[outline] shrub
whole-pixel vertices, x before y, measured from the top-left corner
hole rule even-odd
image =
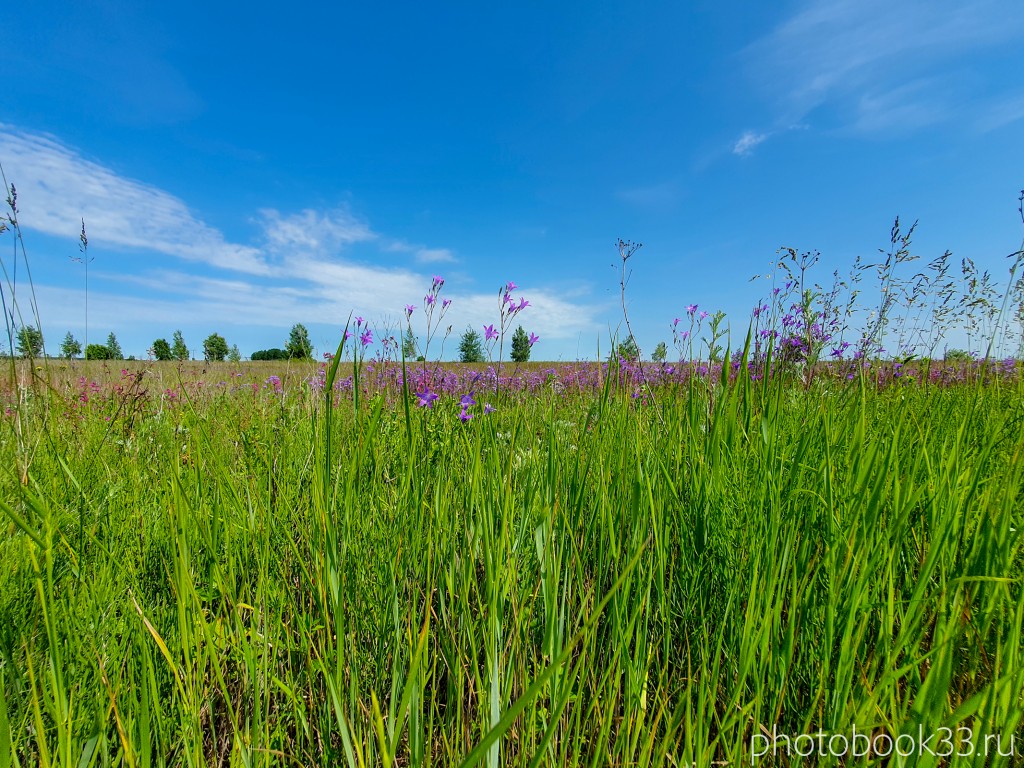
[[[250,359],[254,361],[266,361],[287,360],[289,357],[287,351],[277,348],[273,348],[265,350],[260,350],[253,352]]]

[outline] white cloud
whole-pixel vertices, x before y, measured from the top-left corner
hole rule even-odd
[[[824,104],[834,107],[845,125],[864,132],[889,129],[903,116],[919,127],[943,119],[958,109],[970,111],[973,99],[968,86],[970,72],[978,57],[1004,46],[1015,45],[1024,33],[1024,18],[1017,0],[905,0],[896,4],[883,0],[810,0],[800,10],[744,52],[753,77],[777,107],[779,125],[793,124]],[[898,109],[890,97],[899,94],[904,99]]]
[[[751,131],[745,131],[735,143],[732,150],[733,154],[744,156],[750,155],[754,149],[768,138],[768,134]]]
[[[373,243],[379,258],[389,253],[411,254],[419,264],[455,261],[451,249],[416,245],[381,235],[345,207],[326,211],[307,209],[291,214],[268,208],[257,212],[263,230],[256,245],[232,243],[193,213],[182,200],[154,186],[124,178],[59,143],[56,139],[28,134],[0,124],[0,158],[19,191],[22,226],[53,235],[76,240],[84,216],[91,242],[162,253],[223,271],[212,274],[169,261],[152,270],[152,262],[138,261],[137,267],[111,274],[96,266],[89,294],[89,329],[136,328],[140,334],[189,323],[230,327],[289,327],[298,320],[341,327],[352,312],[376,319],[399,317],[406,302],[418,305],[414,323],[423,323],[422,297],[430,285],[430,276],[405,267],[356,261],[345,250],[354,244]],[[583,303],[585,297],[538,287],[521,291],[532,303],[516,321],[547,339],[566,339],[600,327],[594,317],[601,308]],[[67,328],[82,328],[85,291],[37,283],[36,292],[48,337]],[[457,336],[467,324],[493,323],[499,313],[495,295],[453,290],[446,286],[444,296],[453,300],[446,322]]]
[[[285,216],[275,209],[260,210],[268,246],[274,252],[285,252],[292,250],[319,252],[332,252],[350,244],[373,240],[377,237],[368,226],[345,209],[323,212],[307,209],[295,214]]]
[[[142,248],[192,261],[204,262],[217,267],[255,274],[266,274],[271,270],[259,250],[253,247],[227,242],[221,233],[198,219],[181,200],[153,186],[119,176],[109,169],[86,159],[49,137],[27,134],[0,123],[0,155],[3,159],[8,182],[16,185],[23,226],[52,235],[77,238],[83,218],[91,242],[130,248]]]

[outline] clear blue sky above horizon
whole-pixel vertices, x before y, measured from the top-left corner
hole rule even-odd
[[[628,290],[629,315],[644,353],[671,339],[670,323],[690,304],[726,311],[735,333],[746,331],[750,309],[768,289],[750,276],[769,273],[779,246],[822,251],[821,280],[886,246],[893,217],[919,222],[913,248],[926,262],[948,249],[1003,278],[1022,234],[1016,198],[1024,183],[1024,11],[1017,0],[800,1],[736,6],[712,2],[523,4],[511,10],[468,3],[210,6],[193,4],[21,2],[6,10],[0,37],[0,165],[19,193],[20,218],[48,348],[54,353],[67,330],[85,339],[85,270],[73,260],[83,217],[89,234],[89,341],[116,333],[126,354],[143,357],[154,339],[181,329],[196,352],[207,335],[218,331],[243,352],[283,345],[293,323],[305,323],[319,352],[334,348],[350,311],[376,323],[399,322],[405,303],[417,305],[414,329],[423,336],[422,300],[434,274],[444,275],[453,331],[444,356],[454,355],[461,329],[496,321],[499,285],[512,279],[531,304],[516,321],[541,337],[533,357],[546,360],[592,358],[621,324],[616,239],[640,241]],[[0,256],[11,270],[11,239],[2,235]]]

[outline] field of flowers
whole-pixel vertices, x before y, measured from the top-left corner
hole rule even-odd
[[[757,366],[741,356],[734,364],[549,364],[461,365],[349,359],[338,363],[91,363],[56,361],[17,367],[5,390],[0,556],[0,765],[692,765],[799,764],[769,734],[936,735],[913,764],[1012,765],[1019,759],[1023,706],[1024,381],[1013,363],[822,364],[815,371]],[[878,756],[836,757],[838,741],[813,764],[876,764]]]
[[[488,364],[432,362],[429,351],[450,303],[435,276],[421,306],[405,305],[405,319],[426,318],[423,359],[412,363],[394,334],[353,317],[323,359],[267,362],[129,362],[7,358],[0,393],[0,766],[569,766],[876,765],[890,758],[905,765],[1018,765],[1024,756],[1024,375],[1017,356],[994,355],[1022,340],[1003,321],[1011,294],[1024,330],[1024,282],[1012,282],[1000,306],[986,275],[967,279],[959,299],[940,259],[923,282],[895,277],[910,251],[896,224],[887,261],[878,267],[881,303],[867,313],[856,307],[856,276],[826,292],[806,278],[817,256],[791,252],[778,265],[788,277],[754,308],[744,338],[731,337],[723,316],[689,304],[671,324],[674,359],[640,363],[635,346],[616,344],[606,362],[512,363],[503,355],[512,320],[530,305],[509,282],[498,291],[499,320],[482,328]],[[932,354],[951,327],[989,343],[985,354]],[[624,322],[630,338],[625,264],[637,247],[620,241]]]

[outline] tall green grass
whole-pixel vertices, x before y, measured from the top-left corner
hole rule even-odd
[[[1022,492],[1024,391],[1019,383],[875,390],[867,383],[752,381],[743,376],[732,385],[697,380],[646,403],[608,388],[601,397],[567,400],[504,394],[495,413],[460,424],[455,403],[440,401],[433,410],[386,406],[380,398],[343,406],[296,397],[212,397],[177,408],[151,407],[129,420],[122,410],[84,409],[67,416],[62,399],[41,389],[18,427],[38,439],[24,485],[17,474],[24,462],[8,416],[0,451],[3,480],[0,544],[0,768],[12,766],[750,765],[753,739],[767,734],[864,733],[898,735],[970,726],[975,734],[1017,735],[1017,758],[980,753],[946,762],[927,756],[905,764],[1012,765],[1024,751]],[[761,765],[808,764],[776,752]],[[876,764],[867,756],[841,764]]]

